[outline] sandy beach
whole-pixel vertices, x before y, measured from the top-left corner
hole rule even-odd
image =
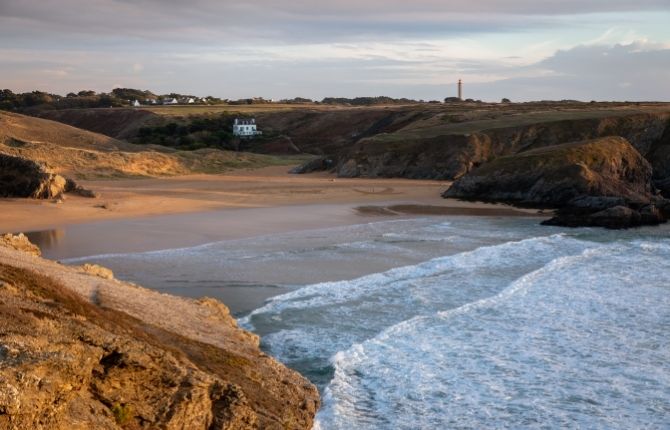
[[[450,182],[442,181],[395,179],[342,179],[326,173],[303,175],[288,174],[286,165],[252,170],[240,170],[220,175],[195,175],[159,178],[80,181],[82,185],[99,193],[99,198],[91,199],[68,195],[63,203],[21,199],[3,199],[0,203],[0,232],[21,232],[47,230],[69,225],[109,220],[130,219],[226,209],[286,207],[319,204],[342,204],[367,207],[360,212],[370,215],[383,215],[385,211],[370,209],[370,206],[411,205],[409,212],[421,212],[421,207],[439,207],[430,209],[428,213],[448,214],[451,208],[456,214],[463,215],[471,211],[473,215],[528,215],[536,212],[498,205],[442,199],[439,195],[450,186]],[[289,217],[289,221],[299,226],[304,212],[303,208]],[[329,224],[324,218],[324,227]]]

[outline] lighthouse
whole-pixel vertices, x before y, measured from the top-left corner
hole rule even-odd
[[[462,81],[463,80],[459,79],[458,84],[458,97],[461,102],[463,100],[462,87]]]

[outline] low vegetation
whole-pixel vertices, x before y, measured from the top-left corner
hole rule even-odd
[[[132,141],[139,144],[153,144],[167,146],[187,150],[192,150],[204,148],[215,148],[233,150],[237,150],[237,145],[231,131],[234,117],[226,114],[213,115],[190,116],[179,122],[171,121],[163,125],[141,127],[136,137]]]

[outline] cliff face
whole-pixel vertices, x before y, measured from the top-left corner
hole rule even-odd
[[[109,273],[91,269],[65,267],[14,248],[31,249],[24,238],[2,237],[0,250],[0,429],[155,429],[309,429],[319,403],[317,389],[297,373],[288,369],[260,351],[257,337],[238,328],[224,305],[209,299],[195,301],[168,296],[110,279]]]
[[[651,165],[628,141],[620,137],[610,137],[592,140],[549,146],[500,157],[481,166],[459,179],[443,195],[447,197],[496,202],[504,202],[537,207],[560,208],[557,216],[549,224],[573,226],[587,225],[620,228],[646,224],[657,224],[665,220],[666,216],[663,212],[667,202],[654,195]]]
[[[339,176],[367,176],[445,179],[457,179],[476,167],[497,157],[553,145],[608,136],[620,136],[625,138],[642,154],[653,160],[652,151],[667,134],[670,127],[670,113],[658,113],[622,115],[618,113],[613,117],[577,119],[534,123],[505,127],[504,123],[496,124],[498,128],[478,129],[490,125],[482,121],[480,126],[473,121],[472,128],[443,126],[426,128],[410,133],[401,131],[394,135],[384,135],[361,140],[347,156],[342,158],[338,170]]]
[[[566,204],[571,200],[582,195],[601,196],[614,196],[632,199],[649,199],[652,192],[652,170],[650,165],[624,138],[612,137],[580,142],[569,143],[526,151],[515,155],[503,156],[481,166],[455,182],[445,193],[445,197],[451,197],[495,201],[504,201],[531,206],[558,207]]]

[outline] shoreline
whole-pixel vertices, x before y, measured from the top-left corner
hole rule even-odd
[[[538,211],[515,208],[505,205],[443,199],[440,194],[452,184],[448,181],[373,178],[339,178],[327,173],[301,175],[289,174],[286,165],[252,170],[239,170],[219,175],[193,175],[161,178],[79,181],[82,185],[100,194],[99,198],[93,199],[68,195],[63,203],[22,199],[1,199],[2,210],[0,214],[0,233],[36,232],[98,222],[140,220],[162,216],[236,209],[295,207],[302,209],[311,205],[344,204],[354,207],[400,205],[404,206],[450,208],[462,215],[535,215]],[[431,210],[436,213],[442,211],[448,216],[449,209]]]

